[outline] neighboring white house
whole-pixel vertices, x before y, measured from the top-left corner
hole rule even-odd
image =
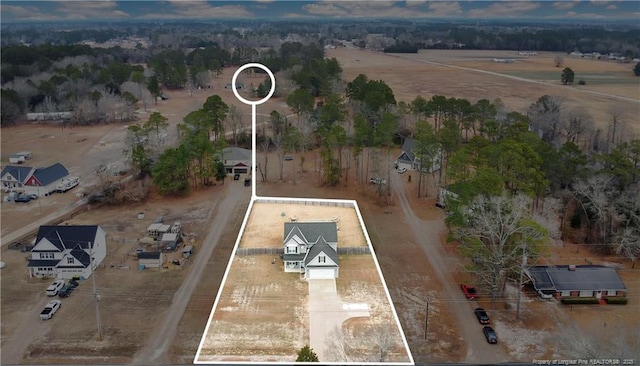
[[[227,173],[234,174],[245,174],[249,173],[251,168],[252,154],[251,150],[242,148],[234,147],[228,147],[223,149],[220,158],[224,165]]]
[[[26,194],[35,194],[39,196],[46,196],[56,191],[58,186],[62,181],[66,177],[69,175],[68,171],[60,162],[45,168],[37,168],[33,173],[26,181],[24,185],[24,190]]]
[[[396,168],[405,168],[409,170],[414,170],[418,171],[422,169],[425,172],[431,173],[440,169],[442,157],[442,147],[438,144],[433,144],[426,147],[424,153],[425,156],[431,157],[431,163],[428,167],[422,168],[422,164],[419,155],[423,155],[418,152],[415,146],[415,141],[408,137],[404,142],[402,148],[402,152],[396,160]]]
[[[2,169],[2,171],[0,174],[0,180],[4,191],[16,190],[21,191],[24,189],[24,185],[29,178],[33,175],[35,169],[31,167],[21,166],[17,166],[9,165]]]
[[[40,226],[33,249],[31,251],[31,258],[27,265],[30,277],[54,277],[60,279],[69,279],[76,276],[86,279],[90,277],[93,269],[97,267],[104,259],[106,255],[106,232],[99,226],[77,226],[66,225],[62,226]]]
[[[336,222],[326,221],[319,221],[317,222],[288,222],[284,224],[284,238],[283,242],[284,250],[283,259],[285,272],[294,272],[303,274],[305,279],[334,279],[339,277],[339,264],[337,250],[337,226]]]

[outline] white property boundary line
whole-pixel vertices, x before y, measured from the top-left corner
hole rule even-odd
[[[232,361],[198,361],[203,346],[216,310],[230,270],[234,257],[244,233],[245,228],[251,213],[254,203],[297,204],[301,204],[304,202],[314,202],[319,204],[317,205],[351,208],[355,209],[359,222],[376,267],[381,282],[384,288],[388,303],[392,310],[393,316],[401,336],[406,351],[410,361],[408,362],[325,362],[321,361],[321,364],[334,365],[353,365],[374,364],[397,365],[415,365],[404,331],[400,322],[383,275],[368,233],[356,200],[325,199],[300,198],[278,197],[256,197],[251,199],[230,258],[228,263],[204,332],[194,359],[194,364],[261,364],[270,365],[274,364],[299,365],[318,365],[318,363],[312,362],[286,362]]]
[[[194,359],[194,364],[298,364],[319,365],[314,362],[264,362],[230,361],[210,362],[198,361],[204,343],[216,310],[237,250],[245,230],[247,222],[255,202],[300,204],[301,202],[334,203],[326,206],[336,206],[340,204],[346,207],[353,207],[356,213],[376,267],[381,282],[384,288],[388,303],[392,310],[393,316],[401,336],[406,351],[410,362],[385,362],[384,365],[416,365],[413,358],[386,283],[378,262],[375,252],[358,206],[355,200],[324,199],[277,197],[259,197],[256,192],[257,174],[257,148],[256,137],[257,133],[256,124],[256,106],[265,102],[272,96],[275,90],[276,81],[272,72],[264,65],[257,63],[248,63],[237,69],[232,78],[232,89],[235,95],[242,103],[251,105],[252,109],[252,183],[251,187],[252,193],[251,199],[228,263],[204,332]],[[245,100],[238,92],[235,85],[239,73],[250,67],[256,67],[266,71],[271,80],[271,88],[267,96],[257,101]],[[381,364],[381,362],[364,363],[360,362],[322,362],[322,364],[333,365],[348,365]]]

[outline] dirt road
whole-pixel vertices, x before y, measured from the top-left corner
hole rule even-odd
[[[457,259],[446,254],[440,243],[439,234],[445,227],[442,220],[423,220],[417,217],[412,210],[407,200],[406,193],[398,174],[391,174],[391,185],[405,215],[405,220],[415,237],[416,242],[423,250],[443,287],[443,297],[450,299],[460,299],[460,301],[453,300],[446,304],[453,312],[457,321],[457,326],[467,345],[466,362],[477,364],[492,364],[508,362],[509,358],[500,345],[489,345],[486,341],[473,311],[476,302],[466,300],[454,278],[454,271],[459,265]]]
[[[223,233],[228,226],[231,213],[240,205],[248,205],[250,192],[241,184],[233,184],[239,182],[229,181],[224,191],[220,192],[219,198],[214,202],[208,222],[210,229],[200,249],[194,254],[194,261],[187,277],[174,296],[171,305],[163,316],[163,322],[156,329],[150,337],[146,346],[138,351],[133,358],[133,364],[158,364],[168,362],[166,355],[175,336],[180,321],[190,300],[195,288],[205,271],[208,262]]]

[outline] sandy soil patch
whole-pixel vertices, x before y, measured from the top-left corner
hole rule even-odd
[[[337,218],[338,232],[338,246],[349,247],[367,246],[354,208],[350,208],[326,206],[282,203],[284,204],[257,202],[253,206],[252,212],[244,231],[243,238],[240,243],[239,248],[281,248],[284,234],[284,222],[289,222],[293,217],[300,221],[331,221]]]

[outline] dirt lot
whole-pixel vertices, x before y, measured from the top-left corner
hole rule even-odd
[[[202,348],[200,361],[290,361],[295,359],[295,351],[307,344],[309,337],[307,304],[308,290],[307,284],[297,273],[285,273],[277,255],[235,256],[215,313]],[[350,246],[366,246],[365,241],[354,208],[292,204],[258,203],[254,205],[238,248],[277,247],[282,246],[283,223],[293,216],[301,220],[339,218],[338,246],[345,242]],[[365,255],[340,255],[341,273],[337,283],[338,292],[346,302],[366,302],[370,305],[371,317],[364,321],[349,323],[355,332],[361,332],[374,325],[386,324],[395,327],[395,320],[372,257]],[[395,331],[396,340],[402,345],[399,333]],[[270,355],[264,355],[266,348]]]
[[[436,94],[459,98],[466,98],[473,102],[483,98],[493,99],[500,98],[508,108],[522,113],[543,94],[557,95],[565,98],[565,108],[582,107],[591,114],[596,125],[601,128],[606,127],[609,121],[608,110],[613,106],[625,111],[628,127],[637,136],[640,132],[640,127],[636,116],[640,114],[639,93],[640,80],[634,79],[631,71],[632,65],[574,58],[564,55],[565,67],[571,67],[575,73],[576,86],[560,86],[561,69],[555,68],[553,61],[555,54],[545,53],[526,58],[516,56],[518,52],[500,51],[424,50],[416,54],[387,54],[355,49],[338,48],[327,51],[327,57],[337,57],[343,68],[343,78],[349,82],[362,72],[375,80],[384,80],[393,90],[397,100],[409,102],[419,94],[427,99]],[[521,77],[534,82],[521,81],[481,72],[452,68],[447,65],[457,66]],[[593,91],[633,99],[634,101],[585,93],[580,90]],[[516,62],[509,64],[495,63],[492,58],[515,58]],[[581,78],[586,80],[586,86],[576,85]]]

